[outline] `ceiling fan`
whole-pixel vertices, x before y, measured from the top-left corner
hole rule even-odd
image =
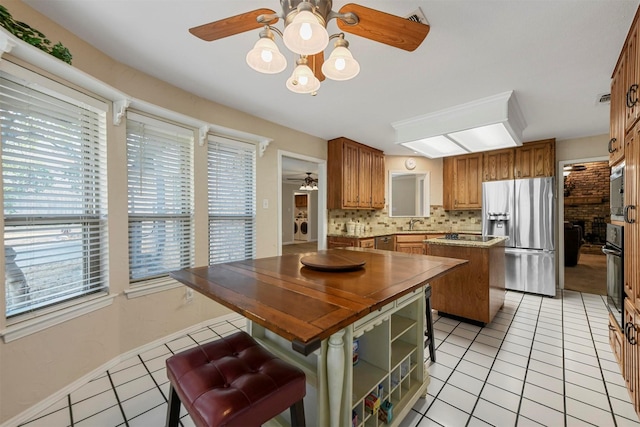
[[[307,177],[301,178],[287,178],[287,180],[295,181],[299,181],[301,180],[303,181],[301,186],[298,190],[308,190],[306,191],[314,190],[318,190],[318,179],[311,177],[312,173],[310,172],[306,172]]]
[[[278,13],[270,9],[262,8],[198,26],[189,29],[190,33],[206,41],[213,41],[263,27],[259,40],[247,56],[247,63],[254,69],[262,73],[273,74],[283,71],[286,67],[286,60],[275,43],[275,33],[280,35],[288,49],[299,55],[293,74],[287,81],[287,87],[294,92],[316,94],[320,84],[326,77],[335,80],[348,80],[358,74],[360,68],[348,49],[349,44],[344,38],[344,32],[329,36],[326,29],[328,21],[336,19],[339,30],[408,51],[413,51],[422,43],[430,29],[428,25],[356,4],[346,4],[337,12],[332,11],[332,0],[280,0],[282,12]],[[335,39],[334,50],[328,59],[324,60],[324,50],[331,39]],[[285,28],[282,32],[274,26],[279,19],[283,19]]]

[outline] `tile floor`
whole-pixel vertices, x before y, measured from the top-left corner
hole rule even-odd
[[[570,291],[565,291],[561,297],[549,298],[507,291],[505,306],[492,323],[483,328],[443,317],[435,317],[436,363],[429,363],[431,378],[427,399],[420,399],[402,423],[401,427],[453,426],[640,426],[608,342],[608,315],[601,296]],[[215,320],[207,327],[129,359],[86,384],[23,425],[27,427],[86,426],[94,427],[109,426],[152,427],[164,425],[167,404],[168,388],[164,365],[165,359],[175,352],[231,333],[245,326],[244,318],[234,317],[226,321]],[[193,425],[187,413],[180,419],[184,427]]]

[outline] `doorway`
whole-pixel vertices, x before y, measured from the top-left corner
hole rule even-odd
[[[600,295],[606,295],[606,257],[601,251],[606,235],[606,224],[609,220],[609,180],[610,170],[607,157],[602,158],[580,159],[560,162],[558,176],[563,177],[559,183],[558,199],[559,203],[559,251],[559,276],[561,289],[571,290]]]
[[[296,153],[287,152],[280,150],[278,154],[278,169],[280,185],[278,191],[279,240],[278,244],[279,254],[314,252],[326,248],[326,160],[314,158]]]

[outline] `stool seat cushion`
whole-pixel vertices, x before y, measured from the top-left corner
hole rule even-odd
[[[257,426],[279,414],[304,397],[306,392],[305,377],[303,371],[277,358],[261,346],[245,332],[239,332],[216,341],[207,343],[172,356],[166,362],[168,377],[183,404],[197,426]]]

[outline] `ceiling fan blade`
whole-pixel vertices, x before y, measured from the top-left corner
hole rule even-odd
[[[257,21],[257,17],[264,14],[269,15],[275,14],[274,10],[266,9],[259,9],[252,11],[237,15],[188,29],[190,33],[199,38],[206,41],[213,41],[255,29],[262,28],[265,24]],[[276,18],[267,23],[274,24],[279,20]]]
[[[325,52],[321,51],[311,56],[307,56],[308,65],[312,70],[314,74],[319,81],[324,81],[325,77],[321,70],[324,60],[324,53]]]
[[[351,12],[357,15],[359,19],[359,23],[355,25],[349,25],[337,18],[337,25],[342,31],[353,34],[408,51],[414,51],[422,42],[426,37],[430,29],[430,26],[356,4],[346,4],[338,11],[342,14]]]

